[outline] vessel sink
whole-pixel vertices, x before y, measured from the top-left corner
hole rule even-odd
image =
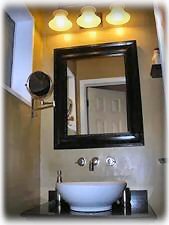
[[[68,182],[58,183],[57,185],[57,189],[63,199],[70,205],[70,209],[74,211],[87,212],[97,212],[111,210],[112,206],[112,203],[116,202],[122,195],[123,191],[127,185],[125,181],[113,181],[111,182]]]

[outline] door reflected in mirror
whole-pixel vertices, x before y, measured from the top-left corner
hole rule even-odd
[[[67,60],[67,99],[70,99],[72,103],[72,108],[69,114],[67,123],[68,127],[68,135],[96,134],[117,133],[123,133],[128,131],[127,120],[126,86],[125,66],[124,61],[124,55],[118,55],[114,56],[113,55],[109,56],[94,56],[86,58],[76,59]]]

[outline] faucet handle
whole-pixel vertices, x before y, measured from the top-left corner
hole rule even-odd
[[[111,166],[116,166],[117,163],[115,158],[114,158],[110,156],[109,155],[106,159],[106,165]]]
[[[80,166],[84,166],[86,163],[86,161],[84,157],[80,157],[75,163],[79,165]]]

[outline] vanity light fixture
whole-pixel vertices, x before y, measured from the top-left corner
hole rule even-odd
[[[54,16],[52,20],[50,20],[48,24],[51,29],[57,31],[64,31],[69,30],[72,26],[72,22],[67,18],[68,12],[66,10],[58,9],[59,10],[55,10],[53,14],[54,14]]]
[[[82,14],[79,18],[78,16],[77,23],[80,27],[87,28],[93,28],[98,26],[101,22],[101,21],[100,17],[95,14],[96,10],[94,7],[90,6],[86,6],[81,9]]]
[[[106,20],[109,24],[116,25],[121,25],[127,23],[130,19],[130,14],[125,11],[122,7],[112,7],[109,9],[111,9],[110,13],[106,16]]]

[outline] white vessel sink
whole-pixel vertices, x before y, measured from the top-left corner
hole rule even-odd
[[[57,184],[57,188],[62,197],[70,206],[71,210],[83,212],[96,212],[110,210],[112,207],[112,203],[118,200],[122,195],[123,191],[127,185],[125,181],[114,181],[110,182],[67,182],[59,183]]]

